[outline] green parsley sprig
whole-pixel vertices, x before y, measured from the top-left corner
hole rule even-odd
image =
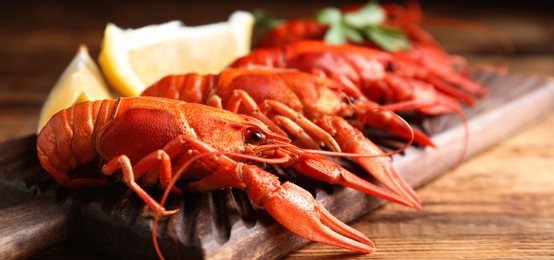
[[[329,29],[324,37],[324,41],[333,44],[340,44],[349,42],[362,43],[365,36],[384,50],[392,52],[404,49],[409,49],[410,45],[406,35],[401,30],[385,27],[382,24],[386,18],[386,14],[382,7],[374,1],[371,1],[360,9],[354,12],[350,12],[346,13],[336,8],[325,8],[316,13],[316,20],[321,23],[329,25]]]

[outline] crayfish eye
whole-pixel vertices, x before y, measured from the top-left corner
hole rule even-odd
[[[397,70],[398,68],[396,64],[392,62],[388,62],[386,65],[386,71],[391,72],[393,72]]]
[[[257,129],[253,128],[248,128],[250,129],[246,129],[244,133],[245,141],[249,143],[257,143],[263,140],[264,139],[264,135]]]

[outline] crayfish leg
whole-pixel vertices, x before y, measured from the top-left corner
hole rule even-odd
[[[233,90],[233,94],[227,104],[226,110],[236,113],[238,114],[240,105],[243,104],[250,116],[254,117],[261,121],[269,127],[269,129],[286,137],[286,133],[272,122],[262,111],[256,102],[245,90],[238,89],[234,91]]]
[[[277,125],[282,127],[288,132],[289,132],[292,137],[293,143],[294,144],[301,147],[311,149],[320,149],[320,144],[313,139],[304,129],[297,124],[291,119],[287,117],[279,115],[274,115],[273,120]]]
[[[310,136],[315,136],[315,138],[325,144],[330,150],[339,152],[341,151],[340,147],[336,141],[329,133],[322,129],[310,120],[300,113],[296,112],[291,108],[280,102],[273,100],[267,100],[266,102],[271,108],[283,116],[289,118],[294,123],[301,127],[305,132],[310,134]]]
[[[140,186],[136,183],[135,178],[136,176],[140,178],[146,171],[144,170],[145,162],[150,164],[159,162],[158,159],[159,152],[157,151],[142,159],[137,165],[141,165],[137,172],[136,173],[131,164],[130,160],[127,156],[123,155],[118,156],[109,161],[102,168],[102,172],[106,175],[111,175],[115,170],[121,169],[122,171],[123,182],[129,186],[157,215],[167,216],[175,214],[180,210],[167,210],[154,199]],[[159,165],[166,165],[159,168],[165,168],[161,171],[171,174],[171,164],[168,169],[166,164],[162,163]],[[164,159],[161,160],[163,163]]]

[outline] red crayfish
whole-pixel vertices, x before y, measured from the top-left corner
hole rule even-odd
[[[142,199],[157,216],[175,214],[178,210],[167,210],[142,188],[157,185],[174,193],[211,191],[226,188],[244,189],[254,203],[262,207],[277,221],[292,232],[307,239],[366,253],[374,251],[374,245],[366,236],[336,219],[304,189],[290,182],[281,183],[277,177],[258,166],[260,162],[290,167],[311,178],[348,187],[419,210],[421,201],[409,185],[400,178],[392,166],[391,158],[365,136],[358,128],[375,127],[423,145],[435,146],[425,134],[412,128],[392,111],[417,109],[424,114],[435,115],[452,112],[461,113],[461,102],[471,104],[486,91],[467,76],[465,59],[448,55],[419,25],[421,17],[419,6],[413,3],[408,11],[391,5],[383,6],[387,16],[383,24],[404,30],[410,41],[410,49],[387,52],[366,38],[361,45],[346,44],[331,45],[321,41],[329,26],[313,21],[291,21],[276,29],[261,43],[262,47],[237,60],[226,71],[211,75],[188,74],[167,76],[144,91],[143,96],[80,103],[56,113],[38,135],[37,148],[41,165],[63,186],[74,188],[105,185],[114,180],[121,180]],[[323,155],[349,156],[390,190],[381,188],[351,173]],[[101,162],[101,171],[85,175],[77,170],[80,165]],[[323,147],[331,151],[306,150]],[[182,180],[178,186],[172,186],[177,179]],[[156,251],[161,254],[155,240]]]
[[[427,70],[396,58],[389,53],[365,47],[348,44],[333,45],[320,41],[299,41],[280,48],[265,48],[255,49],[249,54],[236,60],[230,67],[237,68],[248,68],[254,66],[260,66],[278,68],[292,68],[322,76],[330,77],[340,82],[344,85],[359,89],[363,95],[372,100],[388,105],[387,107],[396,110],[408,110],[419,109],[422,113],[434,115],[459,111],[461,107],[457,100],[462,100],[468,103],[473,103],[474,99],[469,93],[463,92],[452,86],[441,84],[437,85],[433,84],[435,77]],[[483,88],[477,85],[470,85],[470,90],[474,87]],[[474,92],[482,92],[480,89]]]
[[[464,96],[460,93],[455,91],[448,85],[452,84],[473,90],[472,94],[481,95],[484,91],[475,81],[467,76],[470,68],[465,58],[447,53],[431,34],[421,27],[424,22],[482,31],[495,37],[503,46],[506,51],[513,52],[513,45],[507,37],[496,29],[485,25],[445,18],[424,16],[418,1],[409,0],[406,7],[395,4],[378,4],[371,2],[366,5],[355,5],[340,9],[345,14],[352,14],[366,7],[377,6],[374,8],[382,10],[384,17],[379,26],[383,28],[383,35],[387,40],[387,32],[398,36],[399,41],[390,40],[382,42],[377,38],[368,34],[357,40],[347,37],[348,43],[390,52],[396,58],[413,65],[425,68],[429,75],[425,76],[425,80],[431,80],[435,86],[450,92],[457,98],[462,98],[464,102],[472,102],[470,98]],[[330,24],[316,19],[315,17],[289,20],[271,29],[258,43],[256,48],[281,48],[298,41],[309,40],[323,41],[330,28]],[[503,73],[506,69],[480,65],[492,72]],[[355,30],[365,30],[360,28],[351,28]]]
[[[418,1],[408,1],[407,8],[394,4],[386,4],[378,5],[374,2],[340,9],[344,19],[341,24],[348,24],[347,16],[357,15],[358,20],[363,14],[368,21],[369,12],[363,13],[371,9],[372,15],[380,12],[384,15],[379,25],[373,24],[373,28],[381,28],[382,37],[377,37],[368,32],[368,28],[362,26],[359,20],[356,28],[343,28],[351,33],[345,37],[343,44],[336,46],[323,42],[335,26],[329,21],[324,21],[317,15],[303,19],[294,19],[283,23],[272,29],[258,44],[257,49],[231,66],[240,67],[254,64],[276,67],[297,68],[308,72],[324,74],[333,77],[339,77],[344,81],[349,81],[360,88],[367,97],[378,102],[397,103],[387,108],[399,110],[417,109],[426,114],[439,114],[453,112],[460,114],[458,100],[470,105],[475,103],[475,98],[483,95],[486,91],[480,84],[469,76],[469,65],[463,57],[448,54],[429,33],[421,28],[422,21],[437,20],[443,24],[481,30],[489,32],[503,42],[509,51],[513,49],[509,41],[498,31],[483,25],[441,18],[430,19],[422,14]],[[395,41],[389,40],[385,42],[387,31],[403,40]],[[487,70],[502,74],[506,68],[493,68],[486,66]],[[353,37],[352,33],[359,33],[359,37]]]
[[[218,74],[200,75],[196,73],[168,76],[163,78],[146,89],[141,95],[179,99],[189,102],[211,104],[231,111],[253,116],[272,126],[274,131],[284,131],[293,139],[298,146],[305,148],[319,149],[320,143],[324,143],[331,150],[364,155],[373,155],[373,157],[356,156],[351,158],[392,191],[415,204],[419,204],[420,200],[415,192],[395,171],[390,158],[377,146],[351,124],[357,125],[361,128],[367,125],[397,134],[410,140],[415,132],[415,140],[425,145],[433,145],[432,141],[422,133],[411,129],[407,123],[391,112],[385,110],[375,103],[366,99],[355,89],[346,89],[342,84],[330,79],[295,70],[271,69],[228,69]],[[352,124],[344,119],[351,119]]]
[[[182,191],[201,192],[231,187],[244,190],[255,203],[261,206],[282,225],[293,232],[308,239],[367,253],[373,251],[373,244],[368,238],[335,218],[316,201],[309,192],[290,182],[281,183],[276,177],[251,162],[272,163],[294,168],[303,174],[330,183],[348,186],[410,207],[419,208],[420,204],[415,204],[358,177],[325,157],[292,145],[287,137],[269,130],[267,126],[255,118],[200,104],[189,103],[172,99],[145,97],[124,98],[80,103],[56,113],[39,133],[37,141],[38,156],[42,167],[64,186],[73,188],[104,185],[118,178],[130,187],[157,215],[172,215],[178,210],[167,210],[143,190],[142,186],[152,186],[158,183],[163,187],[171,187],[171,192],[179,195]],[[82,176],[82,172],[74,170],[81,165],[100,161],[103,165],[101,171],[94,175]],[[189,184],[179,187],[171,186],[172,178],[181,176]],[[335,117],[328,119],[337,125],[343,124],[344,118]],[[121,170],[121,175],[112,175],[116,170]]]

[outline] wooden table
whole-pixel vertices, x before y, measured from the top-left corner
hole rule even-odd
[[[423,211],[416,212],[390,203],[350,224],[371,238],[377,245],[377,251],[372,256],[358,255],[338,248],[313,243],[291,254],[290,259],[313,257],[324,258],[418,259],[489,258],[522,258],[543,259],[554,258],[554,139],[552,133],[554,126],[554,113],[542,121],[535,123],[493,148],[467,161],[454,170],[417,191],[423,201]],[[256,3],[222,4],[218,5],[165,3],[155,5],[144,2],[133,4],[115,4],[84,2],[77,4],[61,1],[46,3],[0,3],[0,130],[0,141],[34,134],[40,108],[48,92],[71,59],[81,42],[88,45],[94,58],[98,53],[101,38],[106,22],[114,22],[124,27],[136,27],[178,18],[192,25],[223,20],[235,9],[252,10]],[[554,75],[554,32],[551,25],[554,20],[545,7],[528,5],[514,8],[487,6],[478,8],[470,4],[455,6],[423,1],[423,8],[431,13],[489,23],[505,31],[514,41],[518,50],[515,55],[501,55],[495,42],[490,39],[466,41],[441,29],[435,31],[449,49],[466,55],[473,61],[490,61],[501,56],[508,62],[512,72],[534,75]],[[103,256],[91,249],[68,242],[57,246],[39,255],[43,257],[72,256]],[[292,17],[303,12],[332,4],[323,2],[313,3],[300,3],[292,10],[281,2],[266,6],[282,17]]]
[[[551,134],[554,127],[554,114],[541,122],[534,124],[495,147],[473,158],[426,186],[417,191],[423,201],[423,210],[418,213],[390,203],[379,209],[353,222],[351,226],[369,236],[376,243],[377,251],[369,258],[374,259],[502,259],[511,258],[548,259],[554,257],[554,179],[553,175],[554,163],[554,139]],[[346,251],[319,244],[311,244],[289,255],[290,259],[309,257],[327,257],[364,258],[367,256],[352,256]]]

